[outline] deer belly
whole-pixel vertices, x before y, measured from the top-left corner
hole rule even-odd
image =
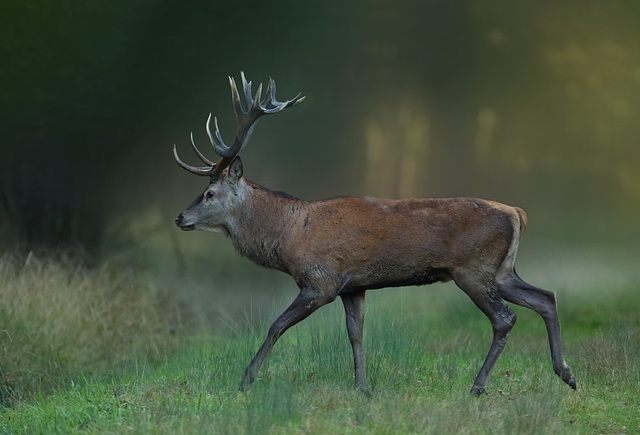
[[[450,273],[445,269],[428,267],[420,270],[399,270],[395,267],[389,266],[388,268],[383,265],[380,265],[373,270],[370,270],[365,273],[363,271],[357,272],[350,276],[342,290],[349,292],[390,287],[410,286],[431,284],[437,282],[445,282],[452,279]]]

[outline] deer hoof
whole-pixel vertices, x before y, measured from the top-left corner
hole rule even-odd
[[[240,384],[239,389],[240,392],[244,392],[248,390],[251,385],[254,381],[254,379],[253,375],[248,374],[250,375],[245,374]]]
[[[574,390],[578,389],[577,388],[575,377],[568,371],[569,368],[568,367],[564,367],[567,369],[567,375],[569,375],[562,379]]]
[[[371,397],[372,395],[372,390],[368,387],[366,385],[364,386],[357,386],[356,385],[355,390],[362,394],[366,397]]]
[[[470,393],[476,396],[479,396],[483,394],[486,394],[486,391],[484,386],[480,386],[474,385],[473,386],[470,392]]]
[[[573,389],[576,390],[577,387],[575,377],[571,374],[569,365],[564,365],[561,375],[561,379],[566,383]]]

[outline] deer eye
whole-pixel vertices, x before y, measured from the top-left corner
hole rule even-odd
[[[214,197],[214,192],[212,191],[207,191],[205,195],[206,198],[209,199]]]

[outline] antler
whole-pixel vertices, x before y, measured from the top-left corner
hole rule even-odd
[[[255,98],[252,97],[251,87],[252,83],[247,81],[243,71],[241,73],[244,95],[248,110],[243,109],[241,100],[235,80],[229,76],[233,104],[237,127],[235,140],[232,146],[227,146],[221,136],[216,116],[214,119],[215,130],[212,135],[210,127],[211,113],[207,119],[206,130],[215,152],[221,157],[219,161],[214,163],[205,157],[198,149],[194,142],[192,133],[191,138],[192,146],[196,154],[207,166],[203,167],[196,167],[186,164],[178,157],[175,144],[173,150],[175,159],[182,168],[197,175],[209,175],[212,181],[216,180],[228,166],[247,143],[260,117],[266,114],[276,113],[286,108],[291,107],[303,101],[305,97],[299,93],[292,99],[282,102],[278,102],[275,97],[276,89],[275,81],[270,78],[267,86],[265,98],[261,100],[262,84],[258,86]]]

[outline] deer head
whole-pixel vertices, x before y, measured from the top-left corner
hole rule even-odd
[[[191,133],[191,142],[194,152],[206,166],[197,167],[186,164],[178,156],[175,144],[173,150],[176,162],[184,169],[194,174],[209,177],[210,183],[203,193],[182,213],[175,220],[177,226],[184,230],[198,229],[225,232],[225,225],[233,214],[233,210],[241,206],[245,199],[246,184],[242,178],[242,163],[238,154],[247,143],[260,117],[264,115],[276,113],[302,102],[305,97],[300,94],[289,100],[280,103],[275,98],[276,88],[274,80],[269,78],[265,96],[262,100],[262,83],[258,87],[255,98],[252,96],[251,83],[247,81],[242,71],[241,76],[247,109],[243,109],[239,92],[235,80],[229,76],[234,111],[237,125],[236,135],[233,145],[227,147],[222,138],[216,117],[214,117],[215,130],[212,135],[210,127],[211,113],[207,120],[206,129],[210,142],[220,159],[215,163],[204,156],[197,147]]]

